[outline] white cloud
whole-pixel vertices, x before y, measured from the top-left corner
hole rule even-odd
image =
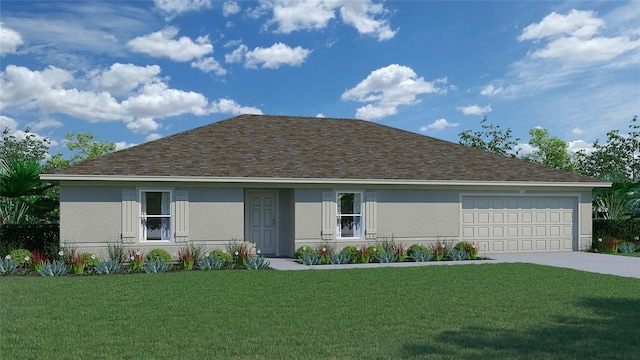
[[[553,12],[545,17],[541,22],[528,25],[518,38],[519,41],[528,40],[534,40],[554,36],[566,34],[582,38],[589,38],[598,32],[598,29],[604,25],[604,21],[596,17],[595,13],[591,11],[581,11],[573,9],[567,15],[563,15]]]
[[[134,94],[121,99],[115,97],[107,91],[95,92],[64,86],[69,84],[84,83],[87,79],[75,79],[71,72],[53,67],[40,71],[32,71],[24,67],[9,65],[4,72],[0,72],[0,103],[3,108],[13,108],[36,109],[45,115],[55,113],[64,114],[90,122],[119,121],[126,123],[130,130],[141,132],[154,131],[158,126],[153,119],[159,119],[186,114],[201,116],[216,112],[239,114],[240,113],[261,113],[260,109],[242,106],[230,99],[221,99],[209,102],[205,96],[199,93],[169,88],[167,84],[156,77],[136,88]]]
[[[159,124],[152,118],[139,118],[127,124],[127,128],[131,130],[136,133],[146,133],[150,132],[155,131],[159,128]]]
[[[247,46],[243,44],[240,45],[240,46],[230,53],[229,54],[225,54],[225,62],[228,63],[237,63],[242,62],[243,59],[248,50]]]
[[[426,82],[423,77],[419,77],[411,68],[397,64],[393,64],[373,71],[368,76],[353,88],[347,90],[341,95],[342,100],[352,100],[369,104],[357,109],[356,117],[371,120],[393,115],[397,113],[397,107],[401,105],[411,105],[421,102],[416,97],[421,94],[430,93],[439,93],[446,92],[446,90],[435,85],[446,83],[446,79],[439,79],[432,82]]]
[[[206,73],[210,72],[214,72],[216,75],[223,76],[228,72],[223,68],[218,61],[217,61],[212,57],[207,57],[205,58],[199,59],[191,63],[191,67],[197,68],[201,70]]]
[[[228,17],[228,16],[236,14],[241,11],[241,8],[239,4],[235,1],[225,1],[223,4],[223,16]]]
[[[490,105],[484,106],[482,107],[478,105],[471,105],[469,106],[461,107],[457,107],[457,110],[461,112],[465,115],[484,115],[482,114],[488,113],[492,111],[492,109]]]
[[[320,118],[324,118],[327,116],[323,115],[325,114],[319,113],[315,115],[315,117]]]
[[[97,73],[91,81],[98,89],[107,91],[113,94],[126,94],[135,89],[142,84],[150,82],[158,76],[161,70],[159,65],[139,66],[128,64],[115,63],[107,70]]]
[[[276,24],[276,32],[283,33],[289,33],[301,30],[316,30],[323,29],[327,26],[328,22],[336,17],[336,11],[339,10],[341,18],[344,23],[353,27],[360,33],[377,37],[379,41],[389,39],[396,35],[397,30],[392,30],[386,17],[390,12],[380,3],[374,3],[370,0],[354,1],[316,0],[301,1],[297,0],[282,0],[268,1],[261,1],[260,6],[250,11],[249,15],[255,18],[262,16],[266,11],[272,11],[272,16],[267,25]]]
[[[153,134],[149,134],[145,139],[145,142],[153,141],[159,139],[163,137],[161,134],[155,133],[151,133]]]
[[[579,127],[575,127],[577,128],[572,129],[571,133],[575,135],[580,135],[584,133],[584,130]]]
[[[138,37],[126,43],[132,51],[149,55],[155,57],[166,57],[177,62],[184,62],[199,58],[214,51],[207,36],[198,37],[195,42],[185,36],[175,40],[174,38],[180,30],[176,27],[168,27],[164,29],[144,36]]]
[[[5,131],[3,130],[8,129],[10,133],[17,130],[17,122],[13,119],[6,116],[0,115],[0,132]]]
[[[167,15],[168,20],[169,20],[176,16],[185,12],[196,11],[203,10],[201,9],[211,8],[211,0],[154,0],[155,6],[160,10]]]
[[[533,153],[538,150],[538,148],[533,146],[528,143],[520,143],[515,146],[514,150],[521,156],[528,155]]]
[[[235,115],[248,114],[253,114],[260,115],[263,113],[260,109],[253,107],[245,107],[240,105],[233,100],[229,99],[220,99],[217,101],[212,103],[210,109],[210,113],[226,113]]]
[[[587,62],[608,61],[628,51],[640,47],[640,39],[631,39],[627,36],[620,35],[613,37],[594,37],[605,24],[603,20],[597,17],[595,13],[590,11],[581,11],[573,9],[565,16],[554,12],[545,17],[541,22],[528,25],[518,38],[519,41],[544,39],[548,41],[542,49],[537,49],[529,54],[532,58],[553,59],[560,59],[578,62]]]
[[[30,123],[27,125],[34,131],[40,131],[49,128],[57,128],[63,126],[63,123],[57,120],[49,118],[45,118],[40,120],[36,122]]]
[[[420,131],[423,132],[427,132],[431,130],[440,130],[451,127],[458,127],[460,123],[452,123],[443,118],[441,119],[435,120],[434,122],[426,126],[424,126],[420,127]]]
[[[240,39],[236,39],[238,40],[230,40],[226,42],[223,46],[225,48],[234,47],[238,46],[242,44],[242,40]]]
[[[594,145],[583,140],[577,140],[575,141],[568,142],[568,151],[571,153],[576,153],[580,151],[584,151],[587,155],[591,153],[595,150],[593,146]]]
[[[0,21],[0,57],[6,54],[15,53],[17,52],[17,47],[24,43],[21,36],[17,31],[7,27]]]
[[[367,1],[347,1],[340,9],[341,16],[344,22],[355,27],[360,34],[372,35],[377,37],[379,41],[386,40],[393,38],[398,30],[392,30],[386,19],[376,19],[376,15],[384,15],[389,12],[380,4],[373,4]]]
[[[248,51],[244,54],[245,61],[244,66],[248,68],[256,68],[261,64],[261,68],[276,69],[282,65],[297,66],[301,65],[306,59],[311,52],[311,50],[305,49],[299,46],[292,48],[285,44],[278,42],[268,48],[257,47],[254,50]],[[235,54],[240,48],[232,53],[233,60],[235,60]]]
[[[136,145],[138,144],[133,143],[129,143],[122,141],[124,142],[115,142],[115,151],[116,151],[122,150]]]

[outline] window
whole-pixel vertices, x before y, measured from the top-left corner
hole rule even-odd
[[[342,238],[362,238],[362,193],[358,192],[337,192],[337,237]]]
[[[166,241],[171,240],[172,229],[171,228],[171,191],[141,191],[141,239],[144,241]]]

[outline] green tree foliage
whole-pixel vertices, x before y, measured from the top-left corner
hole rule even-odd
[[[0,159],[3,159],[8,162],[12,162],[15,160],[24,160],[30,162],[39,162],[45,159],[46,154],[49,148],[50,143],[48,139],[39,138],[31,132],[29,128],[25,129],[24,134],[25,134],[24,138],[19,138],[14,135],[9,135],[9,129],[5,128],[2,132],[2,139],[0,139]]]
[[[37,222],[43,219],[47,219],[49,215],[57,211],[58,204],[57,199],[50,198],[49,190],[54,186],[41,181],[39,177],[40,169],[40,164],[35,161],[29,161],[19,158],[15,158],[9,161],[0,158],[0,223],[12,223],[17,224],[33,222]]]
[[[495,125],[487,123],[487,117],[484,117],[481,123],[482,130],[473,132],[470,130],[465,130],[458,135],[460,139],[459,143],[463,145],[494,153],[514,158],[518,157],[518,151],[514,150],[517,145],[519,138],[514,139],[512,136],[512,130],[509,128],[505,129],[501,129],[499,125]]]
[[[52,156],[45,165],[46,170],[64,167],[77,163],[84,160],[96,158],[111,152],[115,151],[116,145],[112,142],[104,142],[96,140],[94,134],[86,132],[75,133],[74,131],[65,135],[65,141],[67,148],[71,151],[77,152],[69,158],[63,158],[62,153],[58,153]]]
[[[524,160],[540,164],[545,166],[559,169],[571,172],[575,171],[573,159],[568,150],[568,144],[559,138],[550,136],[548,130],[541,128],[535,128],[528,130],[531,137],[529,144],[537,149],[533,153],[522,156]]]
[[[624,135],[620,134],[619,130],[613,130],[607,133],[608,138],[606,143],[601,144],[597,140],[593,145],[594,151],[589,154],[582,152],[578,153],[576,159],[576,168],[579,173],[596,178],[604,179],[614,174],[623,178],[625,182],[640,182],[640,126],[637,121],[637,116],[634,116],[631,121],[628,134]]]

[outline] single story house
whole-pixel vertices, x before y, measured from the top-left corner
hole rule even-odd
[[[592,188],[610,185],[589,178],[363,120],[253,115],[241,115],[89,160],[42,175],[42,179],[60,183],[60,240],[85,251],[102,253],[108,244],[117,241],[144,252],[159,246],[173,252],[190,240],[208,248],[223,247],[231,240],[245,240],[255,243],[264,255],[291,256],[297,247],[328,242],[337,247],[364,244],[391,237],[397,242],[406,244],[464,240],[475,242],[482,253],[545,251],[576,251],[591,244],[592,218]]]

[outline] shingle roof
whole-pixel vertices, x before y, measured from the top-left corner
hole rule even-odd
[[[362,120],[255,115],[241,115],[79,163],[69,167],[56,170],[55,174],[75,175],[216,177],[307,179],[326,179],[419,180],[561,182],[594,182],[594,179],[486,152],[426,136]]]

